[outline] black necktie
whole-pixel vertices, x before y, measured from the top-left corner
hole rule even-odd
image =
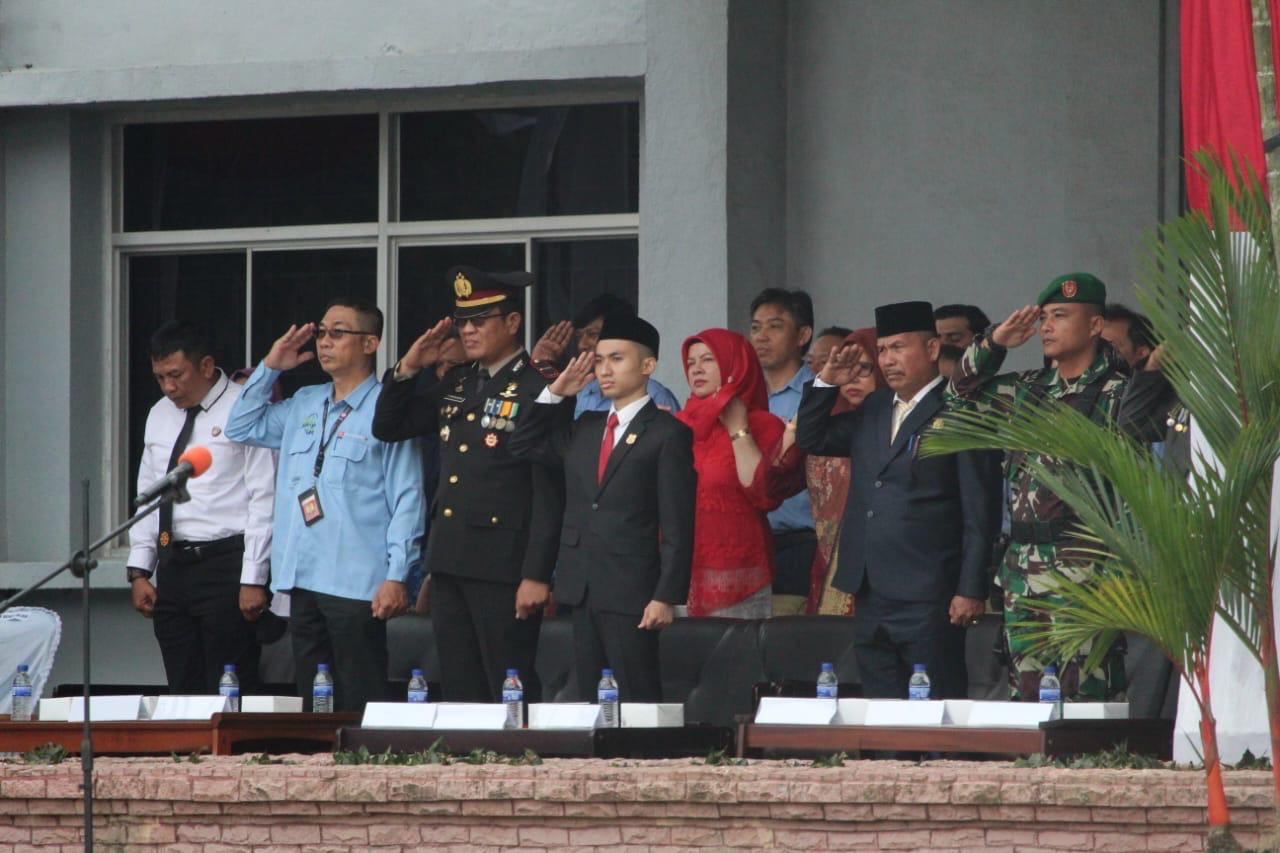
[[[491,377],[488,370],[485,368],[481,367],[478,372],[477,392],[480,392]]]
[[[173,447],[165,473],[176,467],[179,459],[189,443],[192,435],[196,418],[202,409],[199,404],[186,410],[186,418]],[[167,550],[172,540],[173,505],[171,501],[167,501],[159,508],[159,545],[162,554]]]

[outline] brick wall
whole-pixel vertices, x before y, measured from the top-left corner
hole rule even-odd
[[[843,768],[817,769],[791,762],[759,761],[745,767],[706,767],[687,760],[655,761],[548,760],[540,766],[470,765],[411,767],[334,766],[328,756],[289,756],[283,765],[249,765],[241,758],[207,758],[198,764],[162,759],[100,759],[96,765],[98,850],[155,850],[218,853],[222,851],[407,850],[429,845],[467,849],[668,851],[688,848],[921,849],[1201,850],[1204,838],[1204,788],[1201,773],[1188,771],[1078,771],[1016,768],[1000,763],[937,762],[922,766],[892,762],[848,762]],[[50,767],[0,763],[0,850],[77,849],[82,840],[78,761]],[[1255,847],[1273,831],[1271,774],[1263,772],[1227,772],[1227,788],[1238,840]]]

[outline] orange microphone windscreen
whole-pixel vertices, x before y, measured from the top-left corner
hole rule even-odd
[[[208,470],[212,463],[212,454],[208,449],[202,446],[194,446],[183,452],[179,458],[179,463],[188,462],[192,465],[193,470],[191,476],[193,478],[198,477]]]

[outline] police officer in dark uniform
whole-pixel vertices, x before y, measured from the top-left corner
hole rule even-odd
[[[380,440],[395,441],[432,433],[439,438],[439,485],[430,510],[430,531],[424,560],[429,575],[431,608],[445,698],[452,701],[499,701],[506,668],[518,668],[529,702],[541,701],[541,685],[534,667],[542,610],[549,598],[563,504],[563,481],[545,468],[514,458],[506,448],[515,428],[546,384],[522,347],[524,294],[533,277],[527,272],[492,273],[460,265],[447,273],[455,295],[455,312],[424,333],[387,374],[375,414],[373,433]],[[469,362],[446,372],[438,384],[424,392],[415,392],[414,376],[439,361],[441,348],[456,325]]]

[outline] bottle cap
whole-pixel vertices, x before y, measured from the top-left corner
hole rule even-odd
[[[921,663],[917,663],[913,665],[913,671],[918,673],[922,673],[926,671],[925,664]]]
[[[224,664],[224,673],[235,673],[235,664]]]
[[[423,677],[423,670],[418,668],[414,668],[411,672],[411,677]]]
[[[16,667],[18,672],[23,673],[28,672],[28,664],[20,664]]]
[[[514,668],[510,668],[506,670],[506,678],[518,678],[518,670]]]
[[[319,672],[329,672],[329,665],[325,663],[320,663],[317,668]]]
[[[1047,665],[1044,671],[1046,675],[1056,675],[1056,665]]]
[[[612,678],[614,674],[613,670],[610,668],[602,668],[602,677]]]
[[[833,671],[833,664],[828,662],[822,662],[820,668],[822,672]]]

